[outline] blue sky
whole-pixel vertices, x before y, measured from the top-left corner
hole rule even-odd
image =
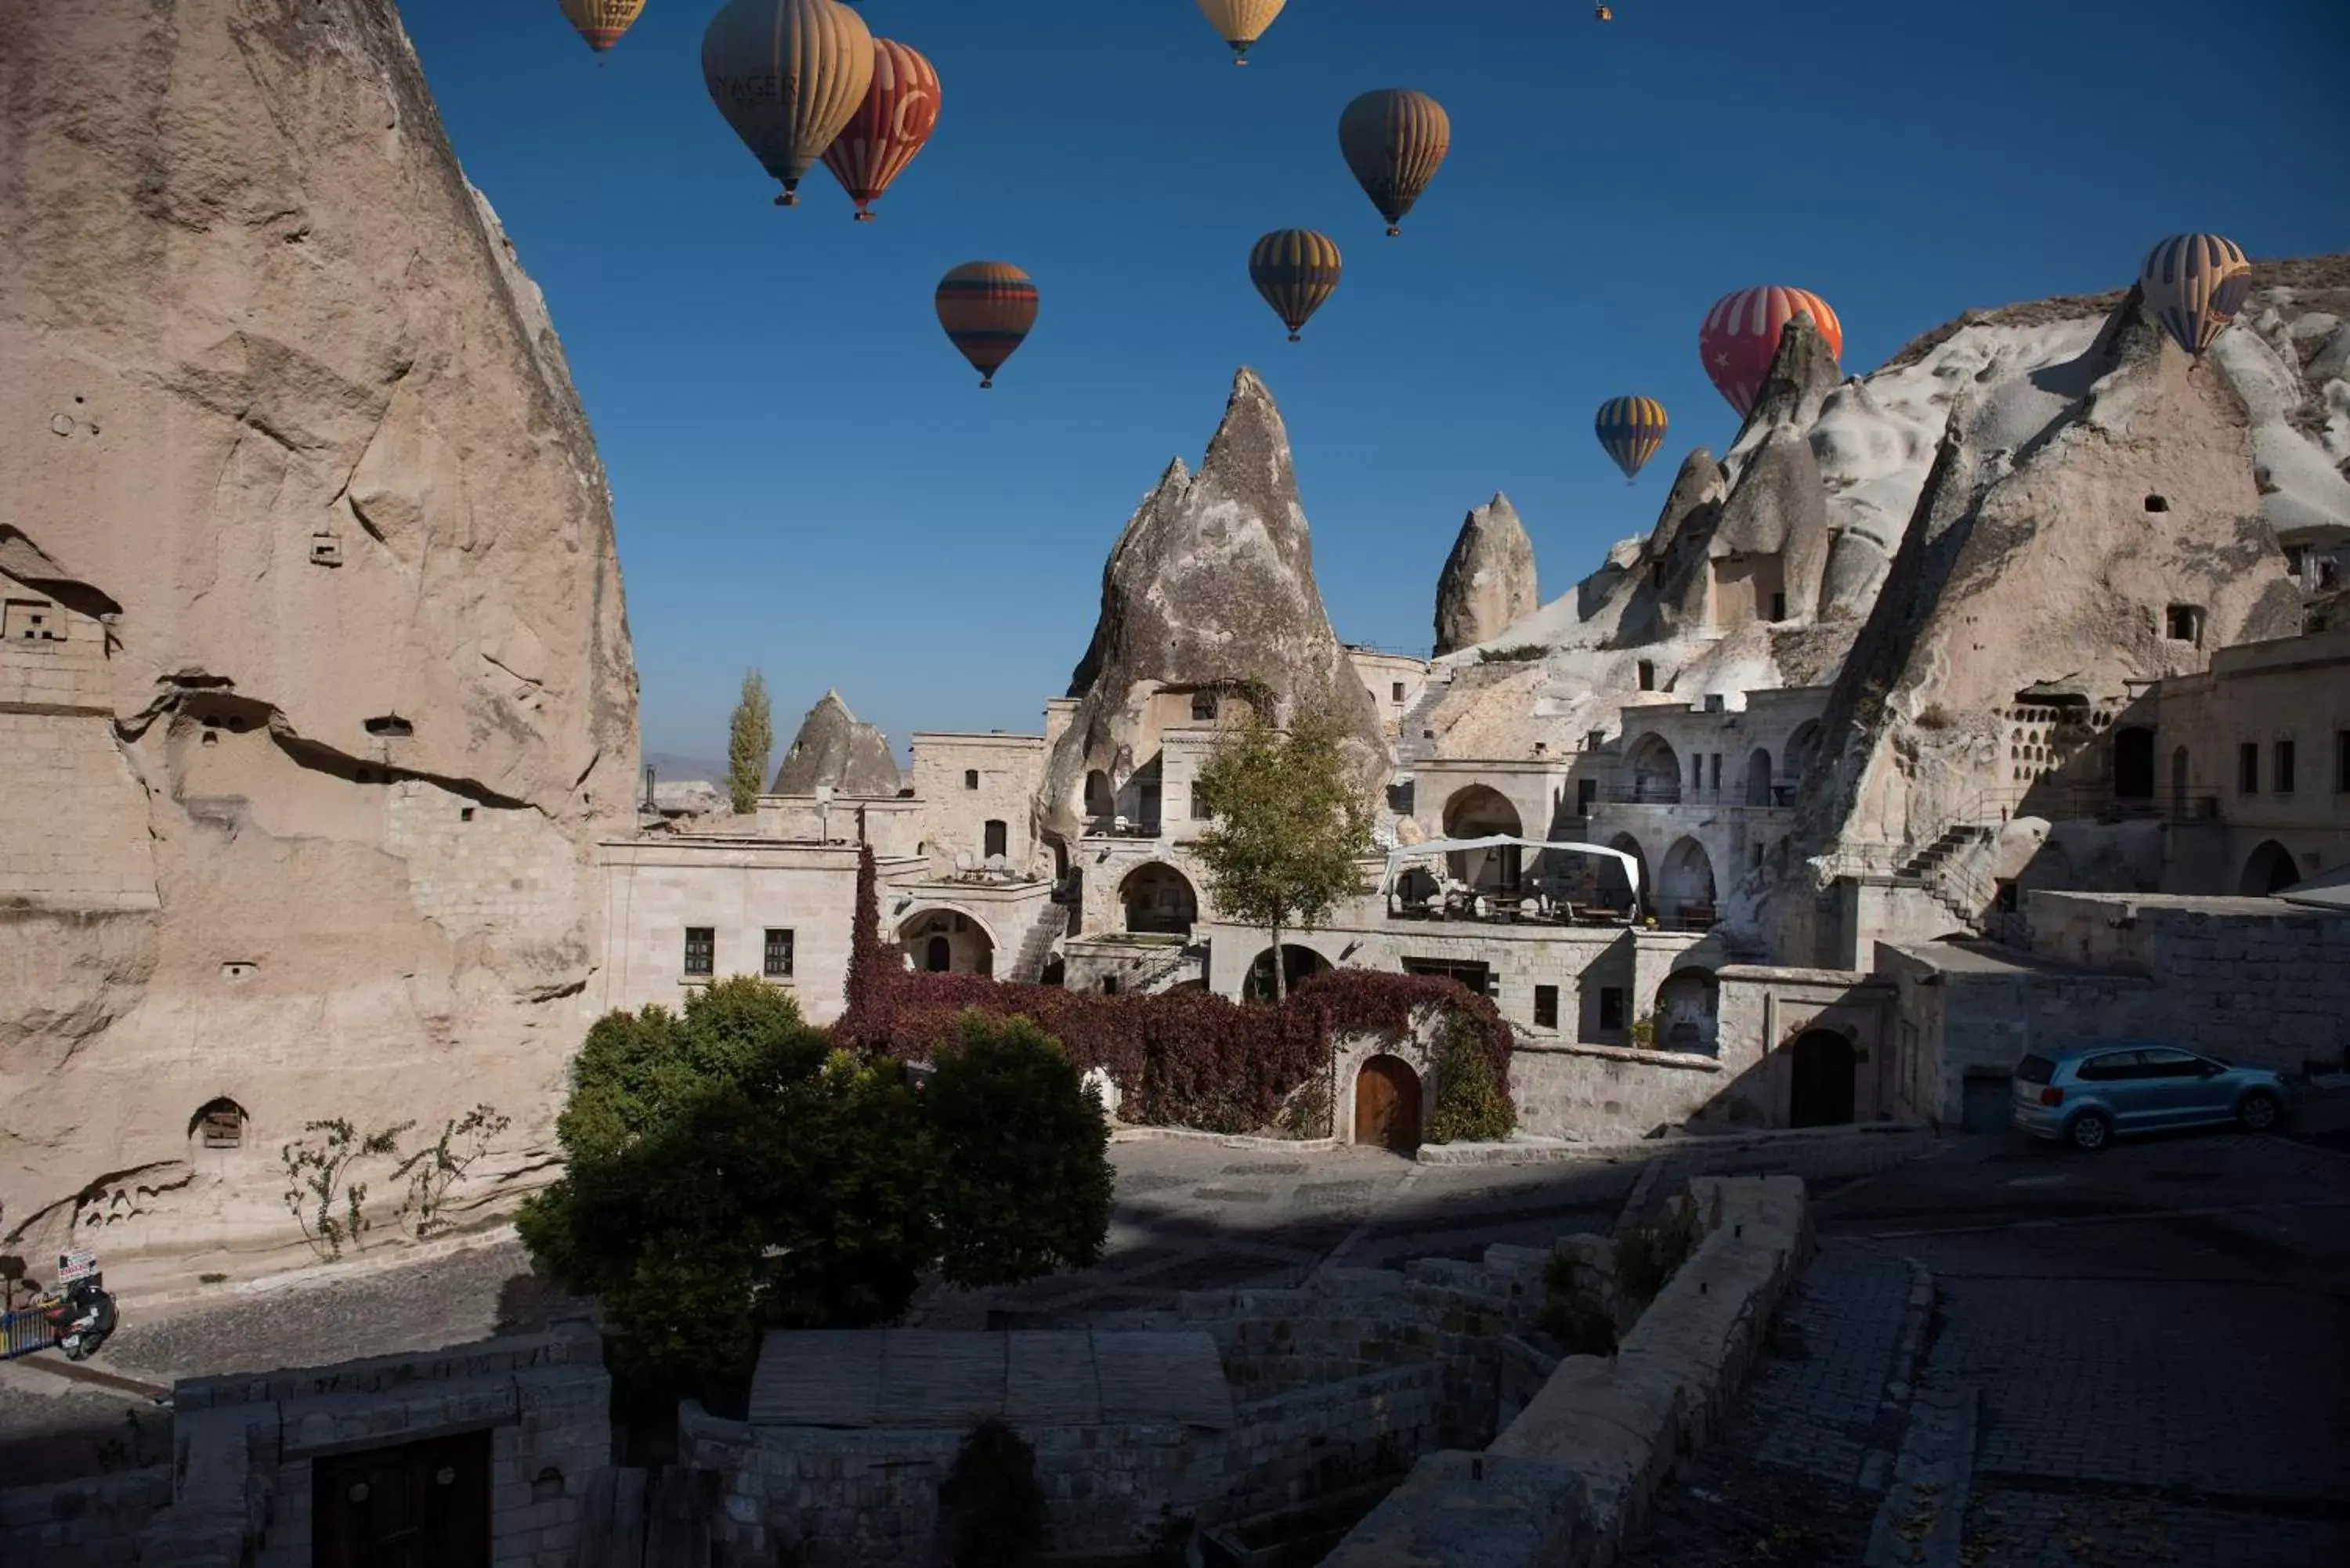
[[[1343,639],[1426,651],[1435,578],[1465,509],[1504,489],[1534,535],[1546,598],[1566,589],[1612,540],[1648,529],[1680,455],[1730,441],[1736,421],[1698,365],[1696,324],[1718,295],[1760,282],[1810,286],[1838,308],[1854,373],[1965,308],[2126,285],[2152,241],[2183,228],[2226,233],[2257,258],[2350,248],[2350,105],[2339,93],[2350,16],[2339,0],[1620,0],[1610,26],[1566,0],[1294,0],[1241,70],[1191,0],[865,0],[868,25],[929,55],[943,78],[939,131],[863,225],[821,168],[788,213],[705,95],[699,40],[718,0],[653,0],[622,46],[598,61],[550,0],[406,0],[404,16],[459,153],[546,294],[611,477],[648,748],[717,757],[742,670],[764,670],[782,740],[827,686],[902,745],[912,729],[1035,729],[1088,640],[1107,550],[1170,456],[1198,460],[1239,364],[1263,373],[1290,424],[1323,593]],[[1340,161],[1335,122],[1354,93],[1386,85],[1431,92],[1452,118],[1451,158],[1394,241]],[[936,326],[931,290],[949,265],[984,257],[1024,266],[1043,294],[1038,327],[985,394]],[[1338,293],[1293,346],[1244,275],[1250,243],[1283,225],[1329,232],[1347,263]],[[1667,448],[1629,490],[1592,439],[1592,410],[1626,391],[1659,397],[1673,420]]]

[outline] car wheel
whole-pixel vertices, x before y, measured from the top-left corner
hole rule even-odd
[[[2111,1137],[2112,1125],[2109,1117],[2099,1112],[2088,1111],[2076,1116],[2067,1127],[2067,1139],[2074,1147],[2085,1151],[2094,1151],[2103,1147]]]
[[[2256,1133],[2265,1132],[2273,1128],[2281,1117],[2282,1108],[2275,1097],[2265,1092],[2255,1091],[2244,1096],[2237,1109],[2238,1121],[2246,1130]]]

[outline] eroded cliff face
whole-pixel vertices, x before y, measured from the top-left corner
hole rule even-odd
[[[0,1250],[37,1257],[72,1229],[108,1255],[182,1259],[292,1241],[277,1152],[312,1119],[420,1123],[411,1147],[479,1101],[515,1122],[464,1194],[478,1199],[543,1162],[566,1060],[584,1026],[582,991],[601,948],[594,841],[628,825],[636,768],[635,684],[603,470],[544,306],[489,210],[462,177],[390,0],[16,0],[0,12],[0,518],[50,563],[87,609],[16,693],[0,682]],[[236,1148],[210,1147],[194,1123],[206,1106],[243,1113]]]
[[[1174,461],[1124,528],[1105,566],[1101,612],[1088,649],[1073,675],[1069,693],[1079,704],[1052,749],[1037,808],[1038,835],[1074,846],[1081,831],[1087,772],[1102,772],[1114,791],[1156,758],[1157,733],[1148,724],[1151,700],[1164,691],[1256,688],[1272,697],[1275,722],[1287,722],[1300,701],[1327,698],[1349,732],[1348,753],[1367,789],[1385,779],[1388,757],[1377,710],[1331,628],[1313,573],[1311,542],[1284,426],[1270,393],[1253,370],[1238,371],[1223,416],[1197,474]]]

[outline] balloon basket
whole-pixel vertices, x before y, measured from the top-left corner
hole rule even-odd
[[[874,221],[874,215],[870,212],[860,209],[854,215],[854,221],[859,223],[868,223]]]
[[[1388,237],[1399,237],[1401,232],[1399,226],[1389,225],[1385,232]]]
[[[1302,341],[1301,334],[1295,331],[1288,333],[1288,341],[1294,343]]]
[[[992,377],[984,377],[980,384],[980,389],[992,389],[993,386]]]

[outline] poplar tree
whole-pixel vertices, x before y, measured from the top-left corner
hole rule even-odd
[[[730,722],[727,784],[733,810],[737,815],[753,814],[764,784],[767,760],[774,743],[769,699],[761,671],[747,670]]]

